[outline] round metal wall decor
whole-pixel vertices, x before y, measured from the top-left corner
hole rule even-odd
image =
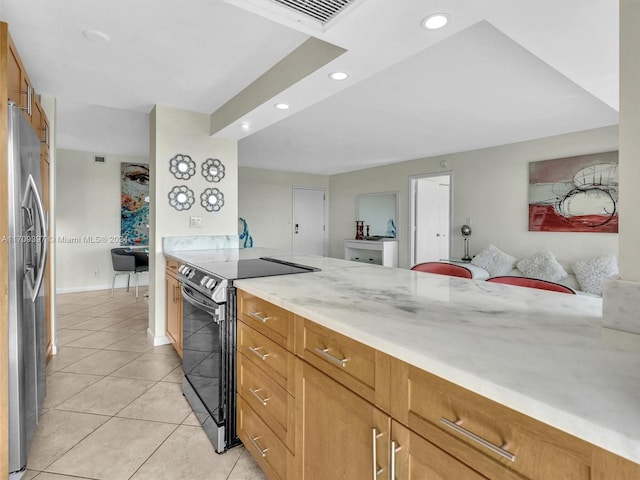
[[[194,204],[195,200],[194,192],[186,186],[182,185],[183,186],[174,186],[168,195],[170,205],[174,208],[179,211],[188,210]]]
[[[225,175],[225,167],[219,159],[214,159],[208,158],[202,165],[202,174],[205,179],[210,182],[219,182]]]
[[[170,160],[170,172],[178,179],[186,180],[192,177],[195,173],[196,169],[196,165],[189,155],[178,154]]]
[[[216,188],[207,188],[200,196],[201,200],[201,204],[207,211],[211,212],[215,212],[219,211],[224,204],[224,195]]]

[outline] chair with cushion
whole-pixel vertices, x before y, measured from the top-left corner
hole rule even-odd
[[[469,279],[473,278],[472,272],[464,266],[449,263],[435,262],[425,262],[414,265],[411,270],[430,273],[452,276]]]
[[[148,272],[148,254],[145,252],[135,251],[130,248],[123,247],[121,248],[115,248],[111,250],[111,254],[114,273],[112,281],[112,287],[111,298],[114,294],[115,282],[117,275],[127,275],[127,292],[129,292],[131,274],[135,274],[136,278],[136,297],[138,297],[139,288],[139,273]]]
[[[546,290],[570,294],[577,294],[574,290],[567,286],[543,280],[528,277],[508,276],[496,276],[498,277],[493,277],[486,280],[488,282],[505,284]]]

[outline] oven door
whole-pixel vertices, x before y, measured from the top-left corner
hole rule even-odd
[[[227,322],[225,313],[226,305],[215,303],[187,285],[182,284],[183,307],[183,392],[218,453],[225,451],[225,400],[227,393],[227,382],[224,375],[226,348],[223,341],[226,337]]]

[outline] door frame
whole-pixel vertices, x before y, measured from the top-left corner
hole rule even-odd
[[[415,200],[416,194],[416,184],[419,179],[448,176],[450,180],[449,185],[449,230],[448,234],[449,252],[451,254],[452,243],[451,234],[453,222],[453,170],[441,171],[443,172],[413,175],[409,176],[409,213],[410,217],[409,234],[409,259],[410,263],[409,268],[415,264],[415,246],[416,224],[416,204]]]
[[[295,236],[293,224],[294,224],[295,200],[295,190],[313,190],[322,191],[324,194],[324,219],[323,242],[322,240],[323,248],[323,256],[328,256],[329,222],[329,199],[326,187],[319,187],[297,186],[292,186],[291,200],[291,215],[289,225],[290,225],[291,241],[291,253],[293,253],[294,240]]]

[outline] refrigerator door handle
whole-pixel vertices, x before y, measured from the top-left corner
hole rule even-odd
[[[41,238],[36,237],[32,239],[32,243],[40,245],[39,258],[39,263],[35,275],[36,276],[31,289],[31,300],[35,302],[44,279],[44,272],[47,258],[48,248],[48,219],[44,211],[43,204],[34,179],[31,173],[28,178],[22,204],[28,211],[31,210],[27,207],[29,200],[31,194],[35,200],[37,216],[41,229]],[[27,270],[33,270],[33,265],[28,265]],[[29,277],[33,278],[33,272]]]

